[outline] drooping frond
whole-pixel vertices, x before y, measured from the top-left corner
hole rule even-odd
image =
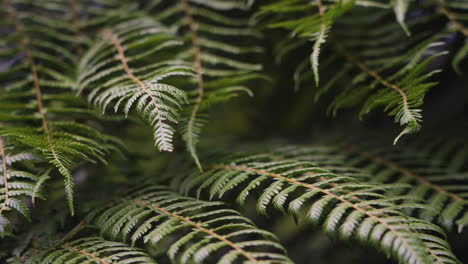
[[[1,187],[0,192],[0,236],[2,237],[11,231],[11,221],[6,217],[14,212],[18,212],[26,218],[29,219],[29,211],[24,201],[24,197],[30,197],[34,203],[35,198],[43,198],[42,190],[42,186],[49,177],[47,173],[38,174],[37,176],[33,173],[18,169],[15,168],[14,164],[27,160],[33,160],[35,159],[33,155],[25,152],[19,153],[11,153],[12,150],[3,137],[0,137],[0,171],[1,175],[0,182]]]
[[[323,225],[323,229],[328,233],[336,235],[345,240],[357,240],[365,244],[369,244],[374,246],[403,263],[458,263],[457,259],[450,251],[450,247],[444,239],[444,232],[436,226],[422,220],[406,216],[403,211],[407,208],[426,208],[420,203],[408,202],[409,196],[385,196],[386,192],[392,189],[405,188],[400,185],[376,185],[358,182],[355,178],[332,173],[328,170],[319,168],[308,162],[291,159],[278,159],[267,154],[255,155],[223,159],[211,165],[212,169],[203,174],[191,176],[180,185],[182,189],[188,192],[195,189],[199,195],[208,192],[211,197],[220,197],[227,193],[236,193],[237,201],[242,204],[250,194],[262,190],[257,203],[257,211],[264,212],[273,207],[283,211],[286,205],[289,212],[299,215],[304,215],[307,220]]]
[[[322,46],[326,41],[330,29],[337,18],[354,6],[355,0],[338,1],[327,6],[321,0],[311,1],[284,0],[276,3],[263,6],[257,14],[258,17],[269,16],[273,17],[268,19],[267,26],[271,28],[283,28],[291,31],[292,37],[300,37],[308,40],[314,42],[310,58],[310,62],[316,86],[318,86],[319,80],[319,58]]]
[[[182,44],[175,40],[167,29],[148,18],[142,18],[123,22],[110,29],[104,30],[101,37],[83,58],[80,65],[79,89],[93,88],[89,96],[90,101],[105,111],[113,101],[114,111],[121,111],[128,114],[134,107],[138,113],[153,128],[155,144],[160,151],[173,151],[173,141],[174,129],[171,123],[179,122],[178,112],[187,99],[185,93],[172,85],[163,82],[167,77],[176,76],[192,75],[192,68],[171,56],[163,55],[162,51],[170,52],[170,49]]]
[[[129,241],[133,244],[143,244],[149,246],[162,246],[166,243],[160,241],[170,238],[172,242],[166,251],[169,258],[175,263],[240,263],[239,261],[251,263],[290,263],[289,259],[284,255],[284,250],[281,245],[277,243],[274,235],[266,231],[259,229],[249,220],[220,202],[208,202],[178,195],[164,187],[150,186],[145,188],[141,188],[127,196],[90,213],[87,222],[96,226],[104,237],[109,237],[114,240]]]
[[[215,104],[223,102],[244,92],[251,95],[250,89],[245,87],[245,83],[262,76],[257,72],[262,68],[259,64],[248,62],[250,57],[262,51],[261,47],[253,45],[251,41],[260,38],[260,34],[250,25],[245,13],[246,5],[241,1],[235,0],[215,1],[179,0],[171,3],[163,13],[158,11],[164,6],[169,3],[154,4],[147,12],[154,13],[154,18],[169,26],[185,40],[184,47],[188,47],[177,57],[195,66],[196,74],[188,89],[190,89],[189,96],[190,107],[185,111],[184,118],[181,127],[182,137],[186,143],[187,149],[197,165],[201,170],[201,165],[198,158],[196,149],[199,141],[199,136],[203,126],[207,121],[207,111]]]
[[[423,25],[428,18],[424,16],[417,17],[407,22],[409,28],[414,30],[414,34],[409,37],[400,29],[398,24],[393,22],[386,22],[394,15],[385,10],[361,9],[356,9],[335,24],[332,42],[328,46],[333,53],[322,71],[326,72],[333,68],[333,74],[328,74],[325,84],[318,88],[315,99],[333,91],[336,95],[333,99],[328,111],[335,115],[338,110],[350,108],[362,105],[360,113],[361,117],[377,108],[382,108],[398,123],[405,128],[394,140],[395,144],[401,136],[419,131],[421,127],[422,118],[421,107],[426,92],[437,83],[428,81],[431,76],[438,72],[437,70],[428,70],[433,57],[443,54],[433,49],[440,44],[444,34],[432,34],[427,31],[418,31],[419,26]],[[358,19],[365,16],[367,19]],[[336,66],[340,65],[337,71]]]
[[[142,250],[125,244],[120,242],[107,241],[99,237],[87,237],[79,239],[65,242],[51,248],[41,251],[31,256],[12,263],[22,263],[41,264],[47,263],[52,264],[81,263],[112,264],[156,264],[157,262],[147,253]]]
[[[109,141],[114,141],[110,137],[101,135],[90,127],[74,122],[79,118],[89,116],[92,111],[78,99],[68,94],[73,85],[73,76],[76,59],[72,52],[63,47],[76,47],[71,27],[67,22],[66,15],[69,9],[68,2],[59,1],[55,2],[45,1],[21,1],[7,0],[2,2],[2,31],[8,32],[3,51],[0,55],[2,61],[6,61],[5,72],[0,75],[4,90],[0,96],[0,120],[4,123],[0,130],[2,136],[6,135],[20,143],[20,148],[28,146],[31,152],[41,153],[44,159],[50,162],[64,177],[68,203],[73,214],[73,182],[71,170],[77,163],[83,160],[102,160],[105,153],[109,152]],[[57,24],[56,20],[65,21]]]

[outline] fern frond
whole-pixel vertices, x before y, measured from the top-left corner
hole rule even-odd
[[[52,248],[40,251],[39,253],[27,258],[27,262],[32,264],[39,263],[61,264],[70,263],[88,263],[111,264],[125,264],[129,263],[142,264],[156,264],[157,262],[147,253],[140,249],[119,242],[107,241],[99,237],[87,237],[79,239],[65,242]]]
[[[319,57],[322,45],[326,42],[328,32],[337,18],[342,15],[354,6],[355,0],[338,1],[326,7],[321,0],[316,0],[314,4],[309,1],[284,0],[279,2],[263,6],[257,14],[257,18],[268,16],[274,16],[266,22],[268,27],[273,28],[283,28],[289,30],[293,37],[298,36],[314,42],[310,58],[310,63],[313,73],[316,86],[318,86],[319,80]]]
[[[427,136],[421,137],[402,146],[401,151],[408,153],[412,152],[425,159],[434,166],[444,167],[450,173],[456,173],[468,171],[468,142],[464,137],[460,138],[456,137],[445,137],[438,135]]]
[[[149,18],[142,18],[123,22],[108,30],[103,31],[101,39],[84,56],[80,66],[82,70],[79,77],[80,89],[88,87],[94,87],[89,96],[90,101],[99,107],[104,111],[114,101],[114,111],[122,111],[127,115],[134,106],[139,114],[153,128],[155,144],[160,151],[173,151],[172,141],[175,129],[169,124],[178,122],[178,112],[187,99],[184,92],[173,86],[162,82],[166,78],[173,76],[184,76],[192,74],[192,69],[187,65],[171,58],[153,61],[148,58],[159,56],[161,50],[167,51],[181,43],[173,39],[166,29]],[[144,47],[153,47],[141,52]]]
[[[228,192],[236,194],[238,202],[242,204],[250,194],[261,188],[262,192],[257,203],[257,209],[263,214],[269,207],[275,207],[283,211],[286,205],[291,213],[299,215],[305,214],[307,220],[317,224],[323,224],[323,229],[328,233],[336,235],[345,240],[357,240],[365,244],[373,245],[387,254],[404,263],[458,263],[457,258],[451,252],[443,231],[437,226],[416,218],[407,217],[404,213],[405,208],[427,208],[421,203],[408,202],[408,196],[386,196],[384,191],[396,188],[405,188],[400,185],[375,185],[359,182],[353,177],[337,175],[328,170],[319,168],[308,162],[291,159],[277,159],[266,154],[261,154],[234,158],[228,158],[213,164],[210,170],[205,173],[187,178],[181,186],[182,190],[189,191],[195,189],[198,194],[208,191],[211,197],[220,197]]]
[[[324,85],[318,88],[315,96],[316,100],[323,95],[333,92],[337,93],[329,108],[329,112],[335,115],[339,110],[355,107],[362,104],[360,115],[362,117],[373,110],[381,107],[405,129],[395,139],[394,144],[404,135],[414,133],[421,129],[422,115],[420,107],[423,103],[424,96],[430,88],[437,84],[428,80],[439,70],[428,70],[432,59],[445,53],[435,51],[436,47],[442,45],[441,41],[446,33],[434,27],[433,36],[429,32],[416,30],[422,25],[428,21],[431,17],[423,16],[414,18],[406,23],[409,29],[414,28],[415,35],[409,37],[400,30],[398,24],[387,22],[392,13],[385,10],[369,8],[365,9],[355,9],[336,23],[334,27],[332,44],[326,46],[327,50],[333,53],[322,72],[330,72]],[[301,80],[309,79],[301,72]],[[303,68],[298,71],[304,72]],[[374,25],[385,25],[378,27]],[[336,72],[336,67],[340,68]]]
[[[380,182],[385,182],[408,183],[417,186],[406,192],[422,199],[434,210],[432,211],[419,212],[419,217],[428,221],[433,221],[440,222],[442,226],[450,230],[456,225],[460,233],[468,223],[468,206],[467,193],[462,183],[468,182],[468,175],[462,172],[458,173],[451,173],[442,165],[434,166],[434,157],[420,158],[419,153],[399,149],[398,153],[394,150],[381,150],[381,154],[375,154],[364,151],[357,145],[351,144],[343,144],[342,146],[353,154],[357,154],[357,157],[352,157],[346,162],[353,163],[359,166],[363,166],[352,159],[366,158],[360,162],[364,165],[365,170],[374,175],[373,181]]]
[[[37,176],[33,173],[22,170],[15,169],[13,164],[28,160],[33,160],[36,158],[29,153],[11,153],[12,150],[10,145],[6,143],[3,137],[0,137],[0,161],[1,165],[0,172],[2,176],[0,179],[0,183],[2,187],[0,190],[0,237],[11,231],[11,222],[6,216],[14,211],[19,213],[29,220],[29,210],[25,204],[24,197],[30,197],[34,203],[35,198],[43,198],[42,191],[42,185],[49,177],[47,172]]]
[[[404,212],[427,221],[436,222],[450,231],[456,226],[460,232],[468,224],[468,208],[467,193],[464,186],[468,179],[466,172],[452,170],[438,160],[448,150],[454,147],[445,149],[438,153],[433,149],[434,145],[439,146],[440,141],[426,149],[420,147],[415,143],[409,146],[403,146],[396,149],[378,147],[372,144],[365,147],[347,142],[342,142],[338,144],[329,144],[325,146],[320,145],[307,147],[295,146],[280,148],[274,152],[277,157],[312,162],[340,174],[353,172],[352,177],[356,178],[357,173],[361,182],[368,182],[374,184],[410,184],[414,188],[389,191],[387,195],[407,195],[425,202],[432,210],[408,210]],[[431,150],[433,155],[428,154]]]
[[[139,243],[155,246],[164,245],[160,241],[170,237],[177,237],[171,244],[167,250],[167,256],[175,263],[236,263],[240,261],[251,263],[291,263],[289,259],[285,256],[283,247],[277,242],[274,235],[266,231],[259,229],[249,220],[241,215],[236,211],[228,208],[221,202],[208,202],[178,195],[164,187],[150,186],[144,188],[140,188],[126,197],[90,213],[87,222],[96,226],[104,236],[124,241],[130,240],[132,244]]]
[[[219,1],[209,1],[181,0],[175,1],[163,12],[159,12],[160,5],[149,8],[148,12],[157,12],[154,18],[164,23],[178,32],[182,39],[187,40],[184,44],[188,47],[177,57],[195,66],[196,75],[189,85],[189,99],[190,107],[184,111],[184,118],[181,124],[181,135],[186,144],[187,150],[201,171],[201,165],[196,152],[200,133],[206,121],[207,112],[212,105],[224,102],[231,98],[239,95],[241,91],[246,91],[249,95],[251,90],[244,86],[246,82],[263,77],[257,72],[261,69],[261,65],[251,63],[243,58],[262,52],[262,48],[251,44],[251,39],[256,40],[262,35],[253,29],[245,15],[246,5],[240,1],[233,0]],[[234,18],[233,13],[239,13]]]
[[[70,99],[70,95],[63,92],[71,89],[74,83],[73,76],[76,59],[65,47],[75,47],[72,29],[65,18],[69,9],[68,2],[30,1],[22,1],[18,3],[12,0],[3,1],[2,16],[2,29],[11,34],[11,38],[7,38],[5,48],[8,52],[2,53],[3,59],[11,62],[6,69],[6,74],[0,76],[1,80],[5,83],[5,91],[0,97],[0,103],[7,106],[0,108],[0,121],[5,122],[0,134],[11,138],[20,143],[18,147],[28,146],[31,152],[42,153],[44,159],[50,162],[64,176],[68,203],[73,215],[73,182],[71,170],[81,159],[88,160],[103,160],[104,154],[108,152],[110,137],[101,135],[97,132],[90,136],[91,128],[84,125],[76,125],[72,131],[66,129],[66,124],[75,121],[74,116],[89,116],[92,111],[88,110],[86,105],[74,102],[80,99]],[[55,20],[64,21],[63,25]]]

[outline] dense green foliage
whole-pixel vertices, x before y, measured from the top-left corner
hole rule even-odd
[[[466,250],[468,215],[468,159],[466,109],[467,102],[465,57],[468,53],[468,2],[464,0],[273,0],[265,1],[223,0],[159,0],[137,1],[101,0],[0,0],[0,263],[104,263],[386,263],[460,263],[468,261]]]

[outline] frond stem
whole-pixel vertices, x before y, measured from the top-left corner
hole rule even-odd
[[[77,249],[77,248],[66,245],[61,246],[63,247],[70,250],[80,254],[83,254],[90,257],[94,260],[98,261],[102,264],[111,264],[111,263],[106,261],[103,259],[98,257],[93,254],[86,251]]]
[[[82,48],[80,43],[81,39],[81,28],[80,24],[78,11],[77,0],[70,0],[70,7],[72,15],[72,22],[74,27],[75,35],[75,39],[77,43],[77,46],[76,51],[78,56],[80,56],[82,53]]]
[[[42,120],[42,125],[43,129],[47,134],[49,130],[47,122],[46,115],[43,104],[42,95],[39,79],[37,71],[34,60],[29,46],[28,39],[24,35],[22,27],[18,20],[14,9],[12,5],[11,0],[5,0],[7,13],[10,18],[15,26],[15,30],[18,34],[20,43],[23,48],[25,52],[26,58],[30,67],[33,79],[33,83],[35,91],[36,98],[38,106],[38,110]]]
[[[35,65],[36,65],[30,48],[28,39],[26,37],[23,32],[22,26],[19,22],[14,9],[12,5],[11,0],[6,0],[6,7],[8,15],[14,24],[15,30],[19,36],[20,43],[24,50],[32,74],[35,93],[38,109],[39,115],[41,116],[42,124],[42,128],[47,139],[48,144],[52,153],[54,159],[57,163],[62,165],[62,161],[60,160],[52,143],[47,118],[46,112],[43,105],[42,94],[38,73]],[[72,215],[74,210],[71,207]]]
[[[402,98],[403,102],[403,108],[406,113],[411,117],[413,121],[417,121],[413,116],[410,110],[408,103],[408,98],[405,92],[398,86],[394,84],[387,81],[375,71],[368,68],[365,64],[361,62],[354,56],[347,52],[344,46],[340,42],[335,42],[336,46],[339,52],[347,59],[355,65],[362,71],[372,77],[384,86],[389,88],[399,93]]]
[[[454,26],[457,30],[467,37],[468,37],[468,30],[463,24],[459,22],[454,14],[447,8],[442,0],[434,0],[434,1],[441,11],[449,20]]]
[[[185,222],[205,233],[225,243],[231,247],[242,255],[250,261],[254,263],[259,263],[259,261],[237,245],[233,242],[226,238],[198,224],[187,218],[171,212],[163,208],[157,206],[153,204],[149,204],[143,201],[137,200],[133,201],[142,206],[146,207],[150,207],[165,214],[173,217],[178,219],[183,222]]]
[[[201,48],[199,42],[197,30],[197,25],[192,15],[189,0],[183,0],[184,13],[188,20],[189,29],[191,34],[191,39],[192,45],[194,52],[194,61],[196,73],[196,77],[198,85],[198,95],[196,99],[196,102],[192,110],[188,126],[189,133],[188,134],[188,144],[193,146],[193,139],[192,132],[196,117],[204,97],[204,89],[203,68],[201,58]]]
[[[0,209],[0,215],[6,207],[9,200],[8,178],[6,154],[5,152],[3,139],[4,138],[0,137],[0,155],[2,160],[3,176],[3,183],[5,187],[5,199]]]
[[[142,89],[149,97],[155,108],[156,112],[156,119],[158,123],[162,123],[165,119],[161,113],[160,106],[157,102],[156,98],[148,88],[146,84],[134,75],[127,62],[127,58],[125,55],[124,49],[119,39],[115,34],[107,30],[103,32],[106,37],[110,39],[116,48],[118,52],[118,56],[122,64],[125,71],[131,80],[138,84]],[[163,149],[163,150],[171,151],[167,149]]]

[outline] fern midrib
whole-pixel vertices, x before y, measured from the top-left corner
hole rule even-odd
[[[463,26],[463,24],[458,21],[456,17],[445,5],[442,0],[434,0],[434,1],[441,11],[449,20],[455,27],[457,30],[467,37],[468,37],[468,30],[467,28]]]
[[[76,50],[78,57],[82,54],[82,48],[80,43],[81,39],[81,28],[79,19],[78,10],[77,0],[70,0],[70,6],[72,17],[72,21],[75,35],[74,36],[77,43],[75,44],[77,45]]]
[[[196,76],[198,87],[198,95],[194,106],[191,113],[190,119],[188,123],[188,142],[189,146],[193,146],[193,129],[196,117],[204,97],[204,86],[203,71],[203,67],[201,59],[201,49],[198,36],[196,23],[192,15],[189,0],[183,0],[184,13],[188,21],[189,30],[190,30],[192,46],[194,51],[194,63],[196,72]]]
[[[6,0],[7,13],[14,24],[16,32],[19,36],[20,43],[24,50],[28,61],[33,78],[33,83],[38,109],[39,114],[41,117],[42,123],[42,127],[47,140],[47,142],[52,153],[53,159],[65,169],[66,169],[62,162],[58,156],[52,142],[49,129],[46,113],[44,109],[42,97],[42,93],[39,80],[38,74],[36,68],[34,59],[32,55],[31,50],[29,46],[27,37],[24,35],[22,27],[18,20],[11,2],[11,0]],[[68,175],[64,175],[68,182],[72,182],[72,178]],[[75,213],[72,207],[70,208],[72,216]]]
[[[98,261],[102,264],[110,264],[112,263],[108,262],[101,258],[91,253],[84,250],[80,250],[74,247],[66,245],[62,245],[62,247],[72,251],[76,253],[82,254],[92,258],[94,260]]]
[[[324,189],[314,186],[310,184],[304,183],[295,179],[288,178],[278,174],[267,172],[269,171],[255,169],[241,166],[223,165],[214,165],[213,168],[219,168],[231,170],[237,170],[245,172],[252,172],[261,175],[269,176],[275,178],[297,185],[302,186],[309,189],[318,191],[324,194],[334,198],[350,206],[356,210],[360,211],[367,215],[368,217],[372,218],[384,226],[391,232],[393,233],[399,238],[409,251],[413,252],[413,255],[419,255],[413,249],[405,238],[399,231],[395,229],[380,218],[372,214],[367,211],[356,205],[352,202]]]
[[[54,244],[54,245],[44,249],[37,251],[36,251],[30,255],[21,257],[20,260],[23,261],[27,260],[29,258],[34,257],[34,256],[45,252],[49,250],[50,248],[59,246],[59,245],[67,240],[71,239],[76,233],[75,231],[79,228],[85,224],[83,223],[85,222],[81,221],[70,231],[61,239]]]
[[[362,71],[370,76],[376,80],[384,86],[393,90],[400,94],[402,98],[403,102],[403,108],[409,117],[410,116],[412,121],[416,123],[418,122],[411,112],[408,103],[408,96],[398,85],[391,83],[386,80],[375,71],[368,68],[364,63],[360,61],[354,56],[350,54],[346,50],[344,46],[340,43],[336,41],[335,45],[340,53],[348,60],[358,67]]]
[[[104,31],[104,35],[110,39],[116,48],[118,53],[119,58],[125,71],[130,79],[141,87],[141,88],[149,97],[155,108],[156,112],[156,119],[159,124],[162,124],[165,119],[161,114],[160,106],[157,102],[156,98],[154,96],[143,81],[141,81],[138,77],[134,75],[127,62],[127,58],[125,55],[124,49],[122,46],[120,41],[117,36],[113,33],[109,31]],[[169,143],[165,136],[160,138],[164,141],[162,151],[170,151],[170,149],[166,148],[167,143]]]
[[[395,163],[385,159],[379,156],[374,155],[361,149],[358,145],[352,143],[346,142],[342,142],[338,145],[358,154],[363,157],[365,157],[380,164],[392,169],[399,171],[403,176],[414,179],[423,185],[427,186],[431,188],[437,192],[441,193],[450,197],[465,204],[468,204],[468,201],[457,195],[446,190],[442,187],[431,182],[430,182],[422,177],[417,175],[413,173],[409,170],[405,168],[401,167]]]
[[[5,0],[7,12],[8,15],[14,24],[15,30],[19,36],[19,41],[25,52],[26,58],[30,67],[33,79],[33,84],[38,107],[38,110],[42,120],[42,126],[44,131],[48,134],[49,129],[48,127],[47,120],[43,104],[42,95],[38,74],[36,69],[35,62],[33,57],[29,46],[27,37],[24,35],[22,27],[19,22],[16,15],[14,8],[13,8],[11,0]]]
[[[187,218],[171,212],[165,209],[153,204],[149,204],[143,201],[139,200],[134,200],[134,202],[142,206],[146,207],[150,207],[165,214],[173,217],[180,220],[180,221],[185,222],[205,233],[225,243],[231,247],[242,255],[250,261],[256,263],[260,262],[250,254],[241,248],[230,240],[198,224]]]
[[[0,137],[0,155],[2,159],[3,175],[3,183],[5,187],[5,199],[0,209],[0,216],[6,207],[9,200],[9,194],[8,183],[8,179],[7,167],[6,154],[5,152],[3,139],[4,138]]]
[[[319,81],[318,62],[318,58],[320,51],[320,47],[321,45],[325,40],[327,28],[324,15],[325,15],[325,8],[321,0],[315,0],[316,4],[318,7],[320,19],[320,29],[319,34],[313,46],[312,59],[312,67],[315,77],[315,81],[317,86]]]

